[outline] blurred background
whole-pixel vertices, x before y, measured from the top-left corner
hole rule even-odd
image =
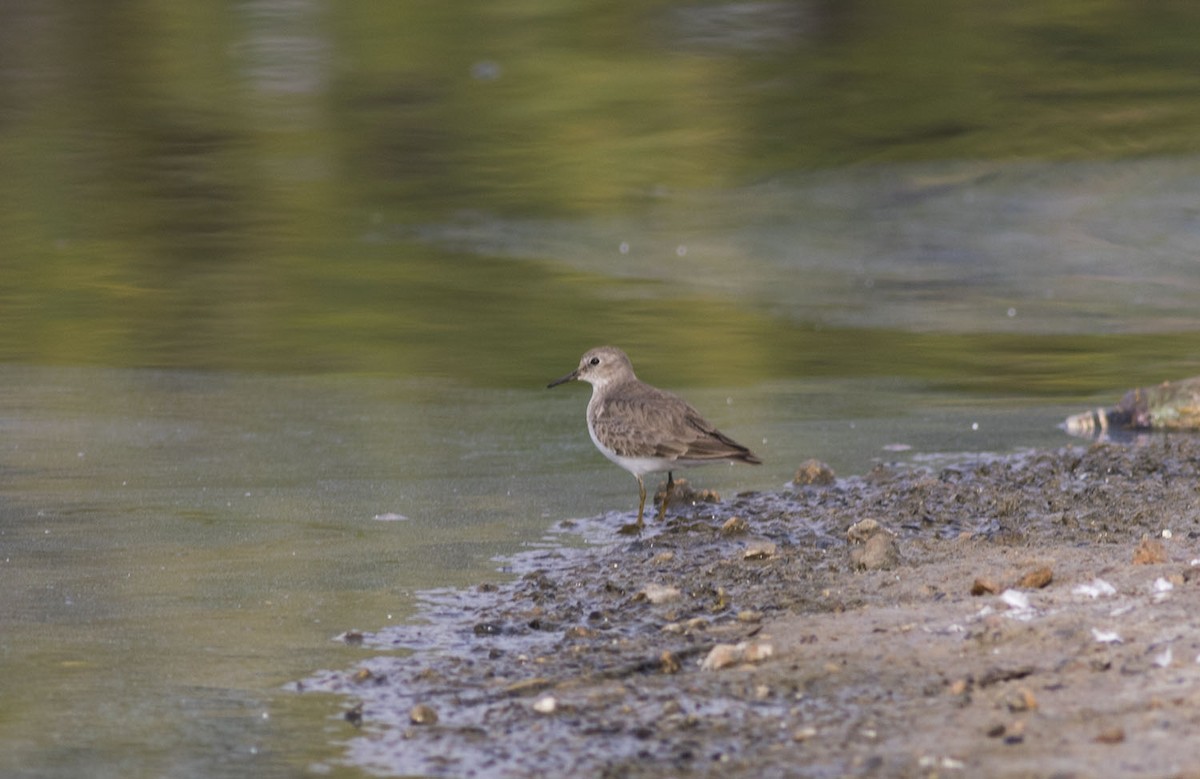
[[[688,477],[720,491],[782,489],[801,460],[817,456],[843,474],[863,473],[876,462],[1071,444],[1056,426],[1067,414],[1116,401],[1127,388],[1200,373],[1200,80],[1200,7],[1188,2],[883,0],[373,2],[300,0],[70,3],[18,0],[0,5],[0,773],[8,777],[360,776],[342,757],[344,701],[284,690],[319,667],[348,668],[365,653],[333,638],[414,617],[423,591],[502,577],[497,556],[572,540],[544,535],[560,519],[612,512],[615,528],[636,508],[636,482],[595,453],[584,428],[585,387],[544,388],[592,346],[610,342],[628,351],[642,379],[678,391],[767,462],[760,468],[710,468]]]

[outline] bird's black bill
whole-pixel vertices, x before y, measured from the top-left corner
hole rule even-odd
[[[553,381],[547,385],[547,388],[552,388],[561,384],[578,379],[577,378],[578,371],[572,371],[572,372],[560,378]]]

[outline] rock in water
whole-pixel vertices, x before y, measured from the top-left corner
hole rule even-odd
[[[1134,389],[1127,393],[1116,406],[1110,409],[1097,409],[1069,417],[1063,425],[1069,434],[1086,436],[1100,434],[1111,429],[1138,430],[1200,430],[1200,376],[1173,382],[1165,382],[1157,386]]]

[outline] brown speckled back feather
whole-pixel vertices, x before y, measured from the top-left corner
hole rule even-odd
[[[610,391],[595,410],[594,426],[597,436],[619,455],[630,457],[653,457],[674,459],[681,462],[733,460],[753,464],[762,463],[750,450],[721,433],[703,418],[697,410],[678,396],[635,380],[620,385],[620,392]]]

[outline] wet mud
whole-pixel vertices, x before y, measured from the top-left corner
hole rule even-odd
[[[995,777],[1200,776],[1200,513],[1200,438],[1178,435],[923,465],[882,465],[865,475],[832,479],[813,463],[800,470],[821,476],[778,493],[742,494],[721,502],[689,501],[634,541],[615,534],[624,514],[562,524],[554,532],[589,543],[532,550],[510,561],[513,578],[467,590],[428,593],[421,622],[352,637],[370,657],[352,668],[322,672],[295,685],[300,692],[337,692],[346,740],[345,761],[381,775],[509,777],[540,775],[687,777],[991,776]]]

